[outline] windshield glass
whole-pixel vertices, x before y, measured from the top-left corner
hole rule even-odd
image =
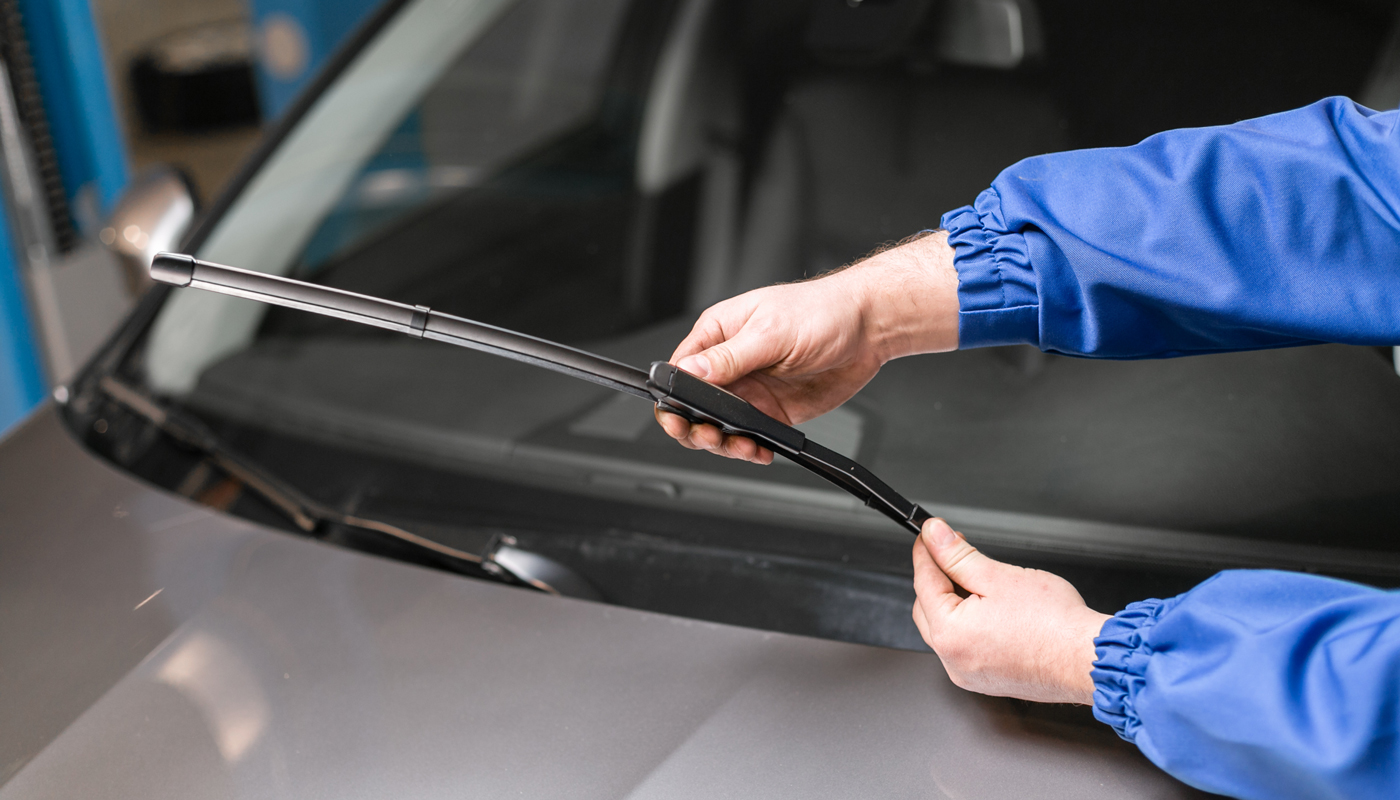
[[[1306,3],[1259,28],[1248,14],[1221,14],[1217,47],[1185,11],[1125,20],[1086,3],[964,2],[882,27],[848,26],[837,3],[586,0],[418,0],[407,5],[331,85],[219,221],[198,257],[415,304],[560,341],[638,366],[666,358],[706,305],[749,288],[816,275],[937,223],[942,212],[970,202],[1001,170],[1025,156],[1075,147],[1128,144],[1167,127],[1222,123],[1299,106],[1330,93],[1364,93],[1385,32],[1359,13]],[[1187,550],[1248,562],[1237,544],[1314,545],[1324,527],[1334,548],[1387,549],[1400,497],[1400,379],[1376,349],[1327,346],[1149,362],[1087,362],[1013,346],[892,362],[848,405],[803,427],[811,438],[860,461],[900,492],[996,544],[1167,559]],[[142,359],[149,388],[205,414],[275,433],[478,477],[738,520],[904,542],[900,528],[787,462],[761,468],[680,449],[658,429],[647,402],[503,359],[235,298],[177,290],[155,320]]]

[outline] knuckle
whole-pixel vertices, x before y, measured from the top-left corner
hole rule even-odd
[[[706,346],[721,342],[726,338],[724,320],[725,313],[724,304],[711,307],[702,313],[692,328],[691,334],[687,338],[687,342],[693,342],[695,351],[702,351]]]
[[[957,574],[962,574],[978,567],[980,552],[972,546],[963,542],[957,546],[956,551],[947,559],[946,563],[941,565],[942,570],[951,577]]]
[[[961,661],[965,654],[965,648],[958,638],[949,634],[946,628],[931,628],[928,638],[930,646],[943,658],[954,661]]]
[[[759,337],[767,338],[779,333],[786,327],[782,322],[770,315],[765,314],[751,319],[752,332]]]
[[[736,360],[732,348],[724,343],[711,348],[705,355],[710,359],[712,369],[716,369],[723,372],[730,372],[735,366]]]
[[[946,635],[935,636],[938,641],[939,646],[938,651],[948,659],[961,665],[964,664],[969,656],[967,649],[963,643],[953,638]]]

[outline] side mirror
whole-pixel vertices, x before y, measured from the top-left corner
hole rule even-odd
[[[162,165],[147,170],[134,180],[120,198],[99,235],[100,240],[115,253],[121,263],[127,285],[133,296],[138,296],[150,286],[149,267],[156,253],[175,250],[195,219],[199,205],[193,184],[185,174],[176,168]]]

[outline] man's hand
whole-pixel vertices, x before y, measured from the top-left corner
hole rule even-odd
[[[975,549],[941,519],[928,520],[913,550],[917,599],[913,609],[914,620],[927,644],[937,653],[954,684],[970,691],[1042,702],[1093,704],[1093,684],[1090,674],[1095,657],[1093,641],[1109,616],[1089,609],[1075,588],[1064,579],[1046,572],[1021,568],[992,560]],[[965,599],[954,593],[954,583],[971,593]]]
[[[731,391],[787,425],[803,422],[838,407],[869,382],[885,362],[904,355],[957,349],[957,279],[945,233],[935,233],[875,255],[851,267],[813,280],[758,289],[718,304],[705,311],[672,356],[671,363],[692,374]],[[713,426],[689,423],[679,416],[659,411],[656,416],[664,429],[684,446],[765,464],[772,461],[772,452],[741,436],[726,436]]]

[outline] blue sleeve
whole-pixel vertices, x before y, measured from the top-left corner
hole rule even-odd
[[[1131,147],[1064,152],[1027,159],[1005,170],[974,204],[944,215],[960,278],[960,347],[1028,343],[1050,352],[1110,358],[1158,357],[1326,342],[1379,345],[1400,343],[1400,112],[1375,113],[1344,98],[1331,98],[1301,109],[1223,127],[1169,131]]]
[[[1221,573],[1178,598],[1135,603],[1106,622],[1096,643],[1094,713],[1168,773],[1200,789],[1242,798],[1400,798],[1400,594],[1315,576],[1265,571],[1233,571]]]

